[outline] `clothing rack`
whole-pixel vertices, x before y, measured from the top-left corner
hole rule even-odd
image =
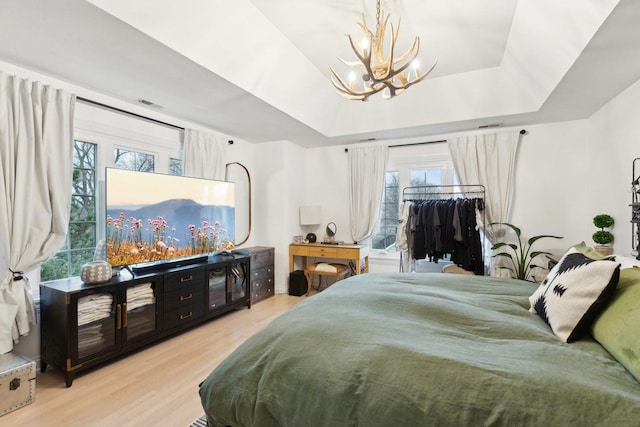
[[[424,201],[447,200],[462,198],[482,200],[483,205],[481,210],[482,222],[481,228],[486,227],[486,208],[484,204],[486,193],[486,189],[484,185],[478,184],[471,184],[467,185],[434,185],[412,186],[403,188],[402,195],[402,202],[417,202]],[[481,233],[481,239],[482,250],[483,254],[486,244],[486,237],[485,233]],[[403,271],[403,261],[401,252],[400,267],[400,271]]]
[[[403,194],[402,201],[436,200],[446,198],[450,199],[459,197],[478,198],[485,199],[486,190],[484,185],[476,184],[471,185],[430,185],[405,187],[403,190]]]

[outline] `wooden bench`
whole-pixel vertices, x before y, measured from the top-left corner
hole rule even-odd
[[[334,277],[336,282],[344,278],[349,273],[350,269],[347,265],[336,263],[314,263],[309,265],[304,269],[304,273],[307,279],[308,286],[307,295],[310,293],[312,281],[312,275],[316,275],[319,276],[319,291],[323,275],[324,276]]]

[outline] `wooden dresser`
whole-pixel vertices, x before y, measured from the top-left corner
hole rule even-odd
[[[333,259],[344,260],[350,260],[354,262],[355,268],[355,273],[358,274],[362,271],[366,273],[369,271],[369,246],[365,245],[347,244],[333,245],[317,243],[293,243],[289,245],[289,258],[290,272],[294,271],[294,260],[295,256],[302,257],[303,269],[307,267],[307,258]],[[365,265],[361,266],[362,258]]]
[[[274,247],[255,246],[253,247],[238,249],[247,252],[250,256],[250,282],[251,302],[254,303],[274,295]]]

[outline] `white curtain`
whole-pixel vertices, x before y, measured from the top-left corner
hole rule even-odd
[[[184,133],[184,175],[187,176],[219,180],[223,181],[225,177],[226,149],[228,142],[223,138],[204,132],[190,129],[186,129]]]
[[[69,220],[71,199],[73,142],[73,117],[75,105],[75,96],[39,83],[21,79],[0,72],[0,237],[7,260],[0,277],[0,354],[9,352],[19,337],[29,333],[31,324],[35,324],[35,310],[30,282],[24,272],[34,269],[60,249],[66,236]]]
[[[450,139],[448,145],[456,172],[461,184],[480,184],[485,186],[485,216],[486,222],[484,231],[489,241],[493,243],[503,240],[507,228],[503,226],[487,226],[495,222],[508,222],[513,195],[515,160],[519,138],[519,131],[490,134],[465,136]],[[492,275],[500,275],[504,272],[492,266]]]
[[[353,241],[359,243],[371,238],[377,229],[384,190],[386,166],[388,157],[388,147],[373,147],[349,148],[348,155],[350,183],[349,191],[350,203],[351,231]]]

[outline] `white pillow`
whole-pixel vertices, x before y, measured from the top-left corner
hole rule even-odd
[[[615,254],[611,257],[615,257],[615,261],[620,263],[621,264],[620,268],[623,269],[627,268],[631,268],[635,266],[640,267],[640,260],[631,257],[618,254]]]
[[[586,256],[576,249],[572,247],[560,260],[549,273],[543,282],[529,298],[531,305],[530,311],[539,315],[551,328],[555,335],[567,343],[577,340],[588,328],[592,322],[609,301],[613,295],[619,279],[620,266],[619,262],[608,260],[595,260]]]

